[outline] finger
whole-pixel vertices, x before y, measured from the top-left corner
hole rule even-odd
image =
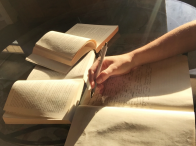
[[[99,59],[98,58],[88,71],[88,74],[89,82],[91,86],[91,88],[94,88],[95,83],[94,82],[95,76],[94,72],[95,74],[97,67],[99,63]]]
[[[104,60],[102,65],[100,71],[101,72],[106,69],[107,69],[109,65],[105,63],[107,63],[108,62]]]
[[[95,85],[94,80],[94,71],[90,70],[89,69],[88,79],[89,77],[89,82],[91,86],[91,88],[94,88]]]
[[[104,82],[106,80],[112,75],[113,75],[113,71],[112,67],[110,67],[100,73],[96,80],[97,83],[100,84]]]
[[[89,70],[96,72],[100,59],[100,56],[94,63]]]

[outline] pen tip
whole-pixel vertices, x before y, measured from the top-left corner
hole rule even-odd
[[[93,94],[92,90],[91,93],[91,99],[93,95]]]

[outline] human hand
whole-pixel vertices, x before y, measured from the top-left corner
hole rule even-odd
[[[96,80],[98,89],[99,88],[103,88],[103,84],[105,80],[106,80],[111,76],[119,75],[128,73],[134,66],[134,62],[133,62],[131,53],[127,54],[125,54],[116,56],[112,56],[106,57],[105,58],[102,65],[100,73],[97,77]],[[98,58],[89,70],[88,75],[89,81],[92,89],[95,85],[94,79],[95,81],[95,73],[99,63],[99,59],[101,58]]]

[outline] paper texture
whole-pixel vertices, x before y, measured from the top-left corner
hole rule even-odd
[[[61,56],[64,57],[69,58],[71,61],[72,59],[78,50],[86,44],[86,42],[90,41],[91,39],[78,36],[76,36],[64,33],[52,31],[51,31],[47,33],[36,43],[35,48],[37,44],[40,47],[42,47],[38,49],[44,48],[50,51],[52,52],[50,53],[56,53]]]
[[[70,34],[72,35],[79,36],[87,38],[90,38],[96,40],[97,44],[98,47],[110,34],[112,34],[117,27],[118,26],[97,25],[80,24],[75,24],[77,25],[74,25],[71,29],[66,32],[66,34]]]
[[[35,54],[32,54],[26,58],[26,60],[35,64],[38,64],[45,67],[58,72],[62,73],[67,74],[71,68],[71,66],[65,64],[49,59],[43,57]]]
[[[88,76],[88,71],[93,64],[95,60],[95,55],[94,51],[90,51],[85,57],[74,66],[66,76],[67,79],[72,79],[83,78],[86,83],[88,79],[87,74]]]
[[[34,69],[32,70],[27,79],[28,80],[52,80],[61,79],[65,79],[66,75],[67,74],[59,73],[57,72],[41,66],[37,65],[36,65]]]
[[[84,79],[85,82],[87,82],[87,76],[89,68],[91,67],[93,63],[95,58],[95,54],[94,51],[90,51],[86,56],[81,59],[77,64],[70,69],[70,67],[67,67],[67,71],[69,71],[69,72],[65,74],[59,73],[55,71],[37,65],[32,71],[28,77],[27,80],[45,80],[62,79]],[[66,70],[66,68],[63,69]]]
[[[187,57],[183,56],[179,56],[171,58],[162,61],[142,66],[131,72],[125,75],[110,78],[106,81],[104,91],[102,95],[95,93],[92,99],[87,91],[81,104],[86,105],[111,106],[135,107],[136,108],[160,109],[171,110],[193,111],[193,104],[192,93],[188,71]]]
[[[36,80],[32,81],[17,81],[12,87],[5,105],[4,110],[7,112],[15,113],[17,114],[29,116],[45,117],[56,118],[63,118],[66,114],[72,105],[72,103],[73,99],[81,96],[81,94],[83,87],[83,80],[45,80],[43,81]]]
[[[136,109],[128,108],[106,107],[90,107],[80,106],[77,110],[69,132],[68,136],[66,140],[65,146],[109,146],[107,145],[116,146],[172,146],[176,145],[181,146],[193,146],[195,139],[195,131],[194,112],[188,112],[167,111],[157,110]]]
[[[66,118],[54,119],[53,118],[39,117],[39,118],[31,116],[32,117],[27,116],[23,116],[15,114],[5,112],[3,116],[3,119],[6,124],[71,124],[71,118],[67,116]]]

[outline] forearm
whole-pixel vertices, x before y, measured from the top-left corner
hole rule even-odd
[[[146,45],[140,48],[129,53],[128,53],[132,59],[134,66],[138,66],[144,64],[153,62],[161,60],[175,55],[184,53],[196,49],[196,21],[191,21],[193,22],[188,23],[177,28],[169,32],[161,37]]]
[[[161,37],[146,45],[138,49],[126,54],[115,56],[106,57],[104,60],[101,71],[96,80],[98,84],[102,84],[105,80],[111,76],[123,74],[127,73],[132,69],[137,66],[161,60],[169,57],[196,49],[196,21],[195,21],[188,23],[177,28],[169,32]],[[92,88],[94,88],[94,77],[95,79],[94,72],[95,72],[98,65],[98,59],[89,70],[89,80]]]

